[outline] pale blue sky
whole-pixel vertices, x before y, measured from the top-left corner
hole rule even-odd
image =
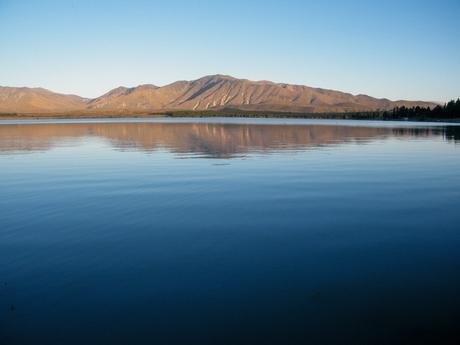
[[[90,1],[82,0],[40,1],[0,0],[0,86],[40,86],[59,92],[74,93],[87,97],[95,97],[119,85],[132,86],[144,83],[151,83],[161,86],[180,79],[194,79],[205,75],[221,73],[254,80],[264,79],[340,90],[356,94],[361,93],[393,99],[414,99],[443,101],[460,96],[460,0],[417,1],[413,0],[359,1],[269,1],[207,1],[179,0],[157,1]]]

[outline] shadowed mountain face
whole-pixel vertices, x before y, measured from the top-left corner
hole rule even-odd
[[[263,153],[269,153],[275,151],[304,150],[310,148],[348,143],[365,143],[373,140],[393,137],[430,136],[445,136],[445,131],[441,128],[397,128],[359,127],[328,125],[266,125],[244,124],[194,123],[56,123],[52,124],[24,124],[0,125],[0,152],[26,152],[48,150],[63,142],[82,139],[95,138],[106,140],[114,147],[120,149],[132,149],[150,152],[165,149],[185,157],[193,157],[197,155],[210,158],[232,158],[256,152]]]
[[[397,106],[436,106],[432,103],[408,101],[392,101],[385,99],[378,99],[363,95],[355,96],[347,93],[298,85],[280,84],[267,81],[252,81],[220,75],[214,75],[191,81],[180,81],[161,87],[150,85],[143,85],[133,88],[119,87],[97,98],[90,100],[71,95],[58,94],[42,89],[16,88],[0,87],[0,113],[28,113],[32,114],[76,112],[94,114],[127,113],[145,113],[172,110],[220,110],[228,108],[251,111],[266,111],[308,113],[361,111],[374,110],[390,110]]]

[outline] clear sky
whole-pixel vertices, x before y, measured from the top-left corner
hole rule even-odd
[[[0,86],[41,86],[58,92],[73,93],[92,98],[120,85],[128,86],[149,83],[161,86],[177,80],[189,80],[211,74],[227,74],[241,78],[301,84],[394,99],[409,99],[443,101],[460,96],[460,4],[459,0],[312,1],[283,0],[275,1],[268,0],[196,1],[191,0],[137,1],[38,0],[34,1],[0,0]]]

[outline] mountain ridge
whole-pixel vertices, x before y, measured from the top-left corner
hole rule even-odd
[[[288,112],[297,113],[357,112],[362,111],[390,110],[398,106],[428,106],[433,107],[438,104],[431,102],[400,100],[394,101],[384,98],[376,98],[362,94],[356,95],[339,91],[293,84],[279,83],[264,80],[260,81],[253,81],[246,79],[239,79],[231,76],[218,74],[206,76],[192,81],[181,80],[161,87],[151,84],[145,84],[134,87],[119,86],[98,97],[90,99],[74,95],[55,93],[49,90],[41,88],[13,87],[0,87],[0,113],[35,114],[70,113],[106,114],[113,113],[147,113],[185,110],[190,111],[221,110],[229,108],[244,111]]]

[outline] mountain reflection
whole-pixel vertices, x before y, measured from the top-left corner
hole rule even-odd
[[[298,150],[352,142],[368,142],[374,140],[395,137],[430,137],[435,136],[457,141],[459,137],[458,129],[453,127],[441,128],[416,128],[360,127],[333,125],[288,125],[254,124],[190,123],[141,123],[137,122],[127,123],[68,123],[16,124],[0,125],[0,152],[24,152],[48,150],[69,140],[97,137],[108,141],[114,148],[153,151],[164,148],[172,152],[182,154],[198,154],[206,157],[219,158],[230,158],[257,151]]]

